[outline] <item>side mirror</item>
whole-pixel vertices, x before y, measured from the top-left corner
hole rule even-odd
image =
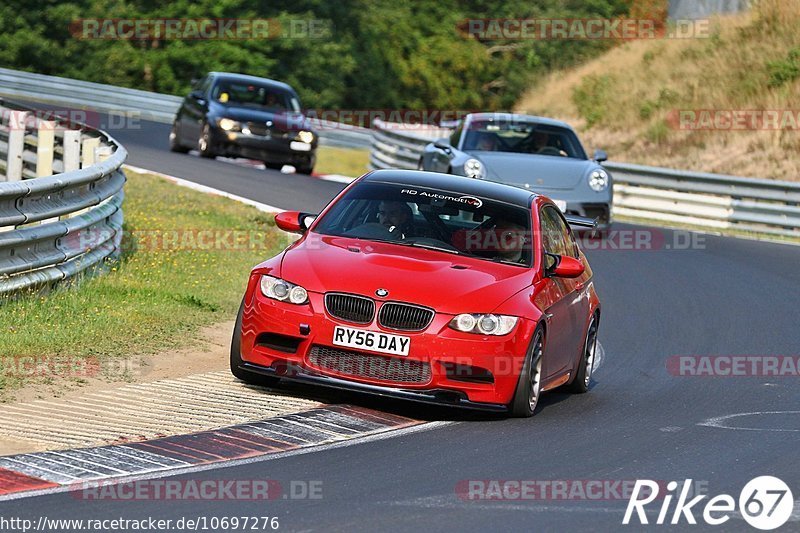
[[[302,234],[307,230],[316,218],[318,216],[313,214],[294,211],[288,211],[275,214],[275,220],[277,227],[286,232]]]
[[[594,160],[599,163],[603,162],[608,160],[608,156],[606,152],[604,150],[598,149],[594,151]]]
[[[547,275],[551,277],[557,277],[571,279],[579,277],[585,272],[585,268],[582,262],[572,257],[566,256],[562,256],[551,254],[547,255],[554,259],[554,264],[547,269]]]
[[[441,150],[447,154],[449,154],[448,155],[452,153],[452,147],[444,141],[437,141],[433,143],[433,144],[435,148]]]

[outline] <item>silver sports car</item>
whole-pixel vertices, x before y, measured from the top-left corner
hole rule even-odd
[[[451,136],[427,145],[419,162],[419,169],[460,175],[499,182],[524,188],[551,197],[564,213],[597,219],[599,233],[606,234],[611,224],[613,195],[611,174],[599,164],[608,159],[604,151],[596,150],[593,159],[589,159],[574,130],[567,123],[541,117],[504,113],[478,113],[468,115],[459,123]]]

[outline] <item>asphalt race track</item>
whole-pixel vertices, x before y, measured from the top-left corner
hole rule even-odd
[[[278,516],[281,530],[369,531],[410,529],[481,531],[615,531],[621,528],[627,498],[478,501],[461,499],[456,490],[469,480],[618,481],[645,479],[664,481],[692,479],[711,495],[732,494],[736,500],[743,486],[755,476],[776,475],[793,488],[800,488],[800,388],[797,377],[705,377],[675,375],[666,369],[670,355],[800,355],[797,303],[800,299],[800,247],[701,235],[690,249],[666,249],[685,234],[618,224],[617,228],[654,236],[655,250],[587,250],[604,307],[599,337],[606,353],[590,393],[579,397],[552,392],[544,398],[534,419],[520,420],[485,417],[348,395],[347,402],[428,420],[452,422],[429,430],[238,466],[182,475],[178,479],[232,479],[321,480],[324,497],[314,500],[166,502],[82,501],[63,493],[0,503],[2,515],[36,519],[42,514],[60,518],[178,518],[190,516]],[[287,175],[167,151],[167,125],[142,122],[142,129],[110,132],[130,151],[129,164],[181,177],[278,207],[314,211],[322,207],[343,185],[305,176]],[[727,531],[753,529],[739,517],[715,529]],[[800,530],[798,508],[783,530]],[[648,507],[651,523],[656,519],[661,503]],[[709,423],[711,419],[746,413],[752,414]],[[688,526],[684,519],[679,529],[705,529],[709,526]],[[702,524],[702,502],[694,514]]]

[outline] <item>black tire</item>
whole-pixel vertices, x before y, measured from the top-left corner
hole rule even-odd
[[[597,343],[597,335],[599,323],[596,313],[592,318],[586,333],[584,345],[577,371],[573,380],[566,388],[566,391],[577,394],[582,394],[588,392],[591,380],[595,359]]]
[[[169,136],[169,147],[170,151],[178,153],[188,153],[189,149],[180,144],[180,140],[178,134],[178,128],[177,123],[173,123]]]
[[[541,327],[537,327],[527,353],[521,373],[519,377],[514,397],[509,407],[509,413],[512,417],[527,418],[534,415],[541,394],[542,362],[544,343],[544,332]]]
[[[210,125],[204,124],[199,138],[197,147],[201,157],[208,158],[213,158],[217,155],[213,151],[212,146]]]
[[[311,175],[313,171],[316,161],[316,157],[313,153],[312,155],[310,155],[305,163],[296,165],[296,172],[300,174]]]
[[[244,370],[239,367],[242,363],[241,354],[241,340],[242,322],[244,302],[242,302],[238,313],[231,343],[230,360],[230,365],[231,373],[237,378],[249,384],[270,387],[274,387],[279,384],[280,378],[262,375]]]

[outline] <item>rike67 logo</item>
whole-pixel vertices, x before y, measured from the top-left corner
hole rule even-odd
[[[788,485],[778,478],[770,476],[760,476],[748,482],[741,491],[737,502],[732,495],[724,494],[718,495],[701,504],[709,495],[699,495],[689,498],[693,480],[687,478],[681,487],[678,482],[672,481],[667,484],[667,493],[660,501],[660,509],[654,523],[660,525],[666,524],[677,525],[684,520],[689,524],[698,524],[695,513],[701,513],[702,519],[707,525],[720,526],[736,516],[738,502],[738,512],[747,523],[760,530],[773,530],[785,524],[792,516],[794,505],[794,498]],[[659,483],[651,480],[637,480],[628,504],[622,523],[626,525],[637,522],[644,525],[650,524],[645,507],[659,499]],[[671,507],[677,495],[675,506]]]

